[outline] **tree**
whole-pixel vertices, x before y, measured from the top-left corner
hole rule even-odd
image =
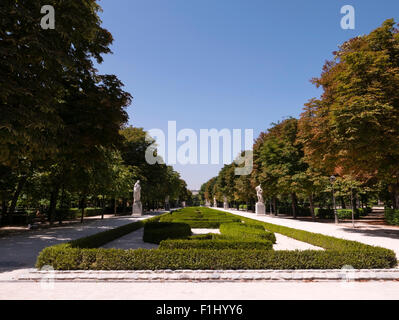
[[[302,118],[308,127],[301,135],[303,139],[307,161],[317,168],[321,163],[329,169],[331,173],[338,170],[344,175],[348,175],[364,183],[372,179],[382,180],[388,184],[395,200],[394,207],[399,207],[399,62],[399,32],[394,26],[394,20],[390,19],[369,34],[352,39],[344,43],[334,55],[334,59],[326,63],[320,78],[312,80],[316,85],[323,87],[323,94],[319,100],[314,99],[309,102]]]

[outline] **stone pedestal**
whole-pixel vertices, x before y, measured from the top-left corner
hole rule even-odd
[[[141,201],[138,201],[133,203],[132,215],[135,216],[142,216],[142,214],[143,214]]]
[[[223,207],[225,209],[229,209],[229,207],[228,202],[224,202]]]
[[[266,213],[265,207],[264,203],[260,202],[257,202],[256,205],[256,215],[265,215]]]

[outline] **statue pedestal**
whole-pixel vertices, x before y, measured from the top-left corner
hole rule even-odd
[[[142,206],[141,201],[138,201],[133,203],[132,216],[142,216]]]
[[[229,207],[228,202],[224,202],[223,208],[225,209],[229,209]]]
[[[266,214],[265,207],[264,203],[260,202],[257,202],[256,205],[256,215],[264,215]]]

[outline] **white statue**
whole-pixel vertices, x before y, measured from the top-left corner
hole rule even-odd
[[[141,191],[140,180],[137,180],[137,181],[134,186],[133,193],[133,200],[134,198],[132,209],[132,215],[137,216],[141,216],[143,212],[142,207],[141,200],[140,202],[141,195]]]
[[[137,181],[134,186],[134,202],[140,202],[141,192],[140,180],[137,180]]]
[[[229,209],[229,206],[228,201],[226,196],[222,197],[224,198],[224,204],[223,205],[224,209]]]
[[[263,191],[261,187],[261,185],[260,185],[256,187],[256,190],[259,204],[260,203],[264,203],[263,196]]]
[[[261,185],[260,185],[255,188],[255,189],[257,193],[258,202],[256,204],[256,214],[259,215],[264,215],[266,214],[264,202],[263,197],[263,191],[261,187]]]
[[[217,201],[215,196],[214,199],[214,207],[217,207]]]

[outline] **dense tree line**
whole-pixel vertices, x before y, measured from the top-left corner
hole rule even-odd
[[[204,184],[201,189],[202,198],[210,200],[216,197],[220,202],[226,195],[229,201],[237,205],[245,203],[251,206],[255,201],[255,186],[261,184],[271,212],[288,212],[296,216],[303,213],[303,208],[314,217],[314,207],[332,207],[332,187],[338,204],[344,209],[348,204],[352,207],[374,203],[379,199],[395,209],[399,209],[399,32],[392,19],[384,22],[382,26],[368,34],[351,39],[343,44],[333,54],[333,59],[325,63],[321,76],[312,80],[315,85],[323,89],[322,97],[312,99],[306,104],[299,119],[290,118],[273,125],[266,132],[262,132],[253,144],[254,170],[250,176],[234,176],[234,164],[225,166],[216,177]],[[331,175],[337,177],[333,185],[329,179]]]
[[[20,1],[6,0],[0,4],[0,156],[0,198],[3,215],[12,214],[18,210],[41,210],[47,212],[50,222],[62,218],[57,216],[57,209],[78,206],[83,209],[88,205],[112,206],[116,210],[120,199],[125,209],[135,180],[141,179],[143,187],[143,201],[147,208],[159,206],[166,198],[185,200],[191,197],[184,182],[172,168],[165,165],[148,165],[144,158],[144,152],[149,143],[143,130],[126,126],[128,118],[125,108],[131,104],[132,96],[123,89],[123,85],[116,76],[99,74],[93,64],[103,62],[103,55],[111,52],[112,35],[102,27],[98,13],[101,9],[95,0],[77,1],[50,0],[45,2],[25,0]],[[56,12],[56,29],[43,30],[40,26],[41,8],[44,4],[53,5]]]

